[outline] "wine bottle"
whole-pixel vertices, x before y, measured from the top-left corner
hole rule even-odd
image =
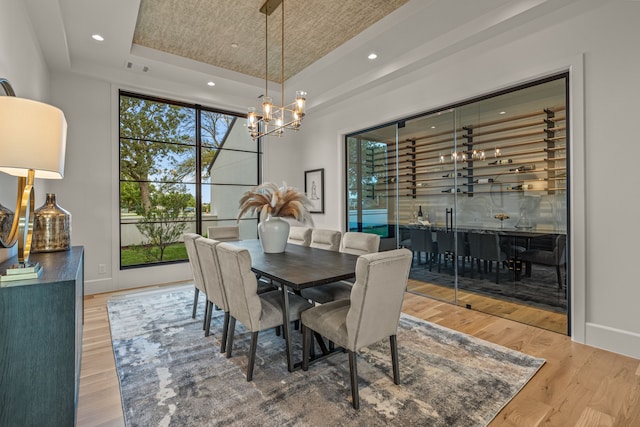
[[[519,191],[523,190],[523,185],[521,184],[519,185],[509,186],[508,185],[507,190],[514,191]]]
[[[423,213],[420,205],[419,208],[417,217],[418,221],[422,221],[424,218]]]
[[[509,164],[513,162],[512,159],[501,159],[491,162],[487,163],[490,165],[502,165]]]
[[[456,175],[453,171],[442,176],[444,178],[452,178],[456,176]],[[458,177],[461,177],[463,173],[459,172],[457,174]]]
[[[480,184],[484,184],[493,183],[494,181],[494,179],[492,178],[482,178],[472,181],[475,183]]]
[[[516,168],[514,168],[510,169],[511,172],[515,172],[532,171],[536,169],[536,168],[535,164],[531,165],[523,165]]]
[[[442,190],[443,193],[451,193],[460,192],[462,191],[458,188],[459,189],[449,188],[451,189]]]

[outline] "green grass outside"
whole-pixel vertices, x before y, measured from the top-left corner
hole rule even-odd
[[[139,265],[153,264],[161,262],[180,260],[187,260],[188,257],[184,243],[180,242],[170,245],[165,249],[162,261],[155,259],[152,260],[148,259],[143,246],[130,246],[125,248],[121,248],[121,266],[124,267]],[[158,257],[159,250],[157,247],[152,249],[152,253]]]

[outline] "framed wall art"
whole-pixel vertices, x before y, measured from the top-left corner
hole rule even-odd
[[[317,169],[313,170],[305,171],[305,193],[312,205],[310,209],[310,213],[324,213],[324,169]]]

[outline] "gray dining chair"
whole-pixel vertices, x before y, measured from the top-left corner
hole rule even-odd
[[[332,301],[349,298],[352,287],[352,283],[347,281],[340,281],[312,287],[301,290],[301,296],[317,303],[323,304]],[[378,252],[380,239],[380,235],[356,232],[346,232],[342,238],[339,251],[345,253],[349,253],[353,255],[360,255]]]
[[[500,246],[500,236],[496,233],[488,232],[484,233],[468,232],[467,239],[469,243],[469,257],[471,257],[471,263],[475,259],[480,272],[480,261],[484,261],[484,272],[487,273],[487,262],[491,264],[496,263],[496,284],[500,284],[500,268],[503,262],[507,260],[507,254],[503,252]],[[473,278],[473,264],[471,267],[471,275]]]
[[[310,246],[316,248],[335,251],[339,251],[342,235],[340,231],[324,229],[313,229],[311,235],[311,241]]]
[[[305,246],[309,246],[311,242],[311,238],[312,230],[310,227],[294,226],[290,226],[290,229],[288,238],[287,243],[290,243]]]
[[[203,277],[200,263],[196,247],[196,241],[203,237],[198,234],[192,233],[184,233],[183,238],[194,280],[194,298],[192,316],[195,320],[200,291],[206,296],[206,290]],[[205,319],[203,322],[203,329],[205,328],[206,318],[206,305],[205,308]]]
[[[561,267],[566,265],[566,235],[558,235],[554,240],[554,244],[552,250],[534,249],[526,250],[519,255],[521,260],[525,262],[526,268],[526,275],[531,277],[531,264],[537,264],[555,267],[559,291],[563,288],[563,284],[561,272]]]
[[[417,254],[417,262],[420,266],[423,251],[425,254],[425,263],[429,265],[429,271],[431,271],[433,258],[435,254],[435,247],[432,236],[432,231],[428,229],[412,228],[410,230],[410,248],[414,254]]]
[[[251,381],[253,376],[258,335],[260,331],[283,325],[283,297],[281,291],[274,291],[258,294],[257,289],[257,280],[251,269],[252,261],[248,250],[225,243],[220,243],[216,247],[224,289],[226,293],[229,306],[230,319],[227,340],[227,356],[231,358],[236,320],[240,321],[251,334],[251,342],[248,356],[247,373],[247,381]],[[292,322],[300,319],[300,313],[312,306],[308,301],[296,295],[289,295],[289,318]]]
[[[357,351],[388,337],[390,341],[394,383],[400,384],[397,342],[397,330],[412,259],[412,252],[405,248],[360,256],[356,265],[356,280],[349,298],[320,305],[305,311],[301,315],[303,334],[303,370],[308,371],[312,332],[316,332],[345,349],[349,355],[350,377],[353,407],[359,410],[359,399],[357,365]]]
[[[459,257],[462,261],[462,268],[460,271],[460,275],[464,276],[465,264],[465,259],[467,255],[467,251],[465,241],[465,234],[462,232],[457,232],[438,230],[436,233],[437,238],[436,243],[437,244],[438,274],[441,270],[441,263],[443,260],[446,269],[449,257],[452,261],[452,267],[455,269]]]
[[[216,250],[216,247],[220,242],[216,240],[205,238],[200,238],[195,241],[198,256],[199,258],[207,296],[207,303],[205,331],[205,336],[209,336],[212,315],[216,306],[224,311],[224,318],[222,332],[220,351],[223,354],[226,350],[226,344],[229,319],[229,309],[225,290],[223,286],[219,263]]]
[[[207,228],[208,238],[213,239],[219,241],[235,241],[240,240],[240,235],[239,226],[236,225],[232,226],[211,226]]]

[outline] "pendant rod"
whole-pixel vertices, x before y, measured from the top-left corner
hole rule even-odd
[[[284,37],[284,30],[285,26],[284,22],[285,18],[284,5],[284,0],[283,0],[281,6],[282,19],[281,34],[281,106],[284,107],[284,51],[284,46],[285,42]],[[283,116],[282,119],[284,123],[284,110],[282,113]]]

